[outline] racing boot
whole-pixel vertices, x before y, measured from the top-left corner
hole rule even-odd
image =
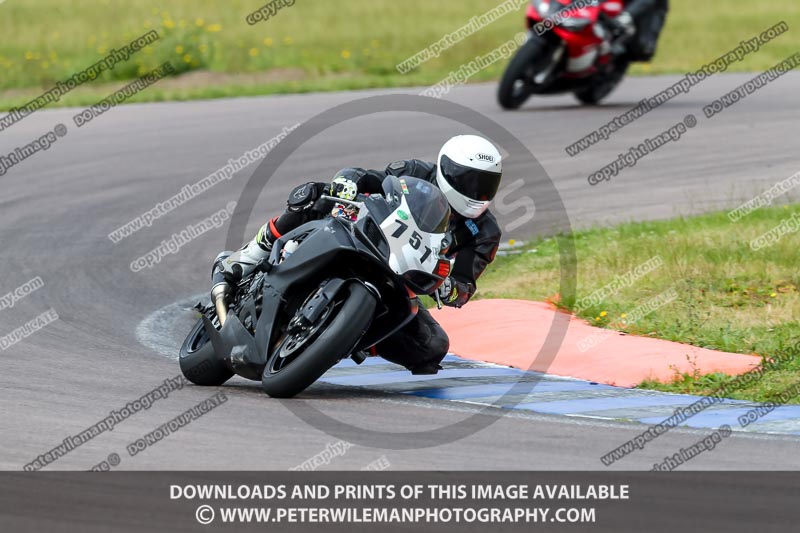
[[[211,299],[216,309],[220,325],[224,325],[227,315],[228,308],[235,289],[241,281],[252,275],[258,263],[269,256],[274,242],[277,238],[273,219],[261,228],[255,238],[245,245],[238,251],[233,253],[228,251],[220,253],[215,260],[212,269],[212,282]]]
[[[436,363],[423,363],[423,364],[411,367],[407,367],[412,375],[434,375],[438,374],[438,371],[443,369],[443,367]]]

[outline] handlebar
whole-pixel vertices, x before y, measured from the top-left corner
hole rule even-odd
[[[336,197],[326,195],[322,195],[319,199],[324,200],[332,201],[336,203],[343,203],[352,205],[352,206],[360,208],[364,206],[364,202],[358,202],[344,199]]]

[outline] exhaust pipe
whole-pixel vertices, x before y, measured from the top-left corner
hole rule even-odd
[[[221,326],[223,327],[227,318],[228,306],[228,298],[230,294],[230,286],[225,282],[216,285],[212,288],[211,297],[214,303],[218,318]]]

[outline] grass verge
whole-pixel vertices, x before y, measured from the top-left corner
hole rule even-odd
[[[76,90],[55,105],[91,105],[120,85],[170,60],[182,74],[174,83],[160,82],[131,101],[159,101],[366,88],[433,85],[478,56],[486,54],[523,30],[524,0],[518,1],[519,8],[491,23],[407,74],[399,74],[396,65],[502,3],[498,0],[460,0],[456,2],[431,2],[427,0],[345,0],[337,2],[302,0],[277,12],[271,19],[250,26],[244,17],[267,2],[260,0],[136,0],[8,0],[0,4],[0,69],[0,110],[22,105],[51,87],[149,30],[157,30],[161,38],[126,62]],[[747,9],[736,9],[723,0],[676,0],[673,4],[656,59],[651,64],[635,66],[633,74],[683,73],[701,66],[782,19],[792,28],[800,24],[800,2],[784,0],[748,4]],[[761,71],[796,51],[789,32],[732,67],[731,71]],[[507,62],[501,60],[476,75],[471,81],[497,80]],[[199,76],[184,76],[188,73],[203,73]]]
[[[552,301],[597,326],[619,330],[631,334],[671,340],[711,349],[780,359],[782,363],[757,382],[732,394],[734,398],[769,401],[789,387],[800,383],[800,304],[798,264],[799,233],[789,231],[773,245],[754,251],[750,242],[787,221],[793,220],[795,232],[800,220],[800,204],[759,209],[734,224],[724,212],[664,221],[629,223],[610,229],[593,229],[574,232],[578,279],[575,302],[563,301],[559,292],[560,263],[557,242],[552,238],[527,244],[518,255],[499,257],[479,282],[481,298],[510,298]],[[677,374],[671,383],[645,382],[640,387],[682,393],[711,394],[733,378],[722,374],[701,375],[698,371],[687,374]],[[668,300],[672,301],[649,312],[640,306]],[[675,298],[659,298],[666,294],[674,294]]]

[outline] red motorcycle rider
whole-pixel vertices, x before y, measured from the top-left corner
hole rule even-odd
[[[630,0],[625,2],[624,11],[611,22],[627,37],[626,44],[627,52],[633,61],[648,61],[654,56],[659,36],[665,22],[668,9],[668,0]]]

